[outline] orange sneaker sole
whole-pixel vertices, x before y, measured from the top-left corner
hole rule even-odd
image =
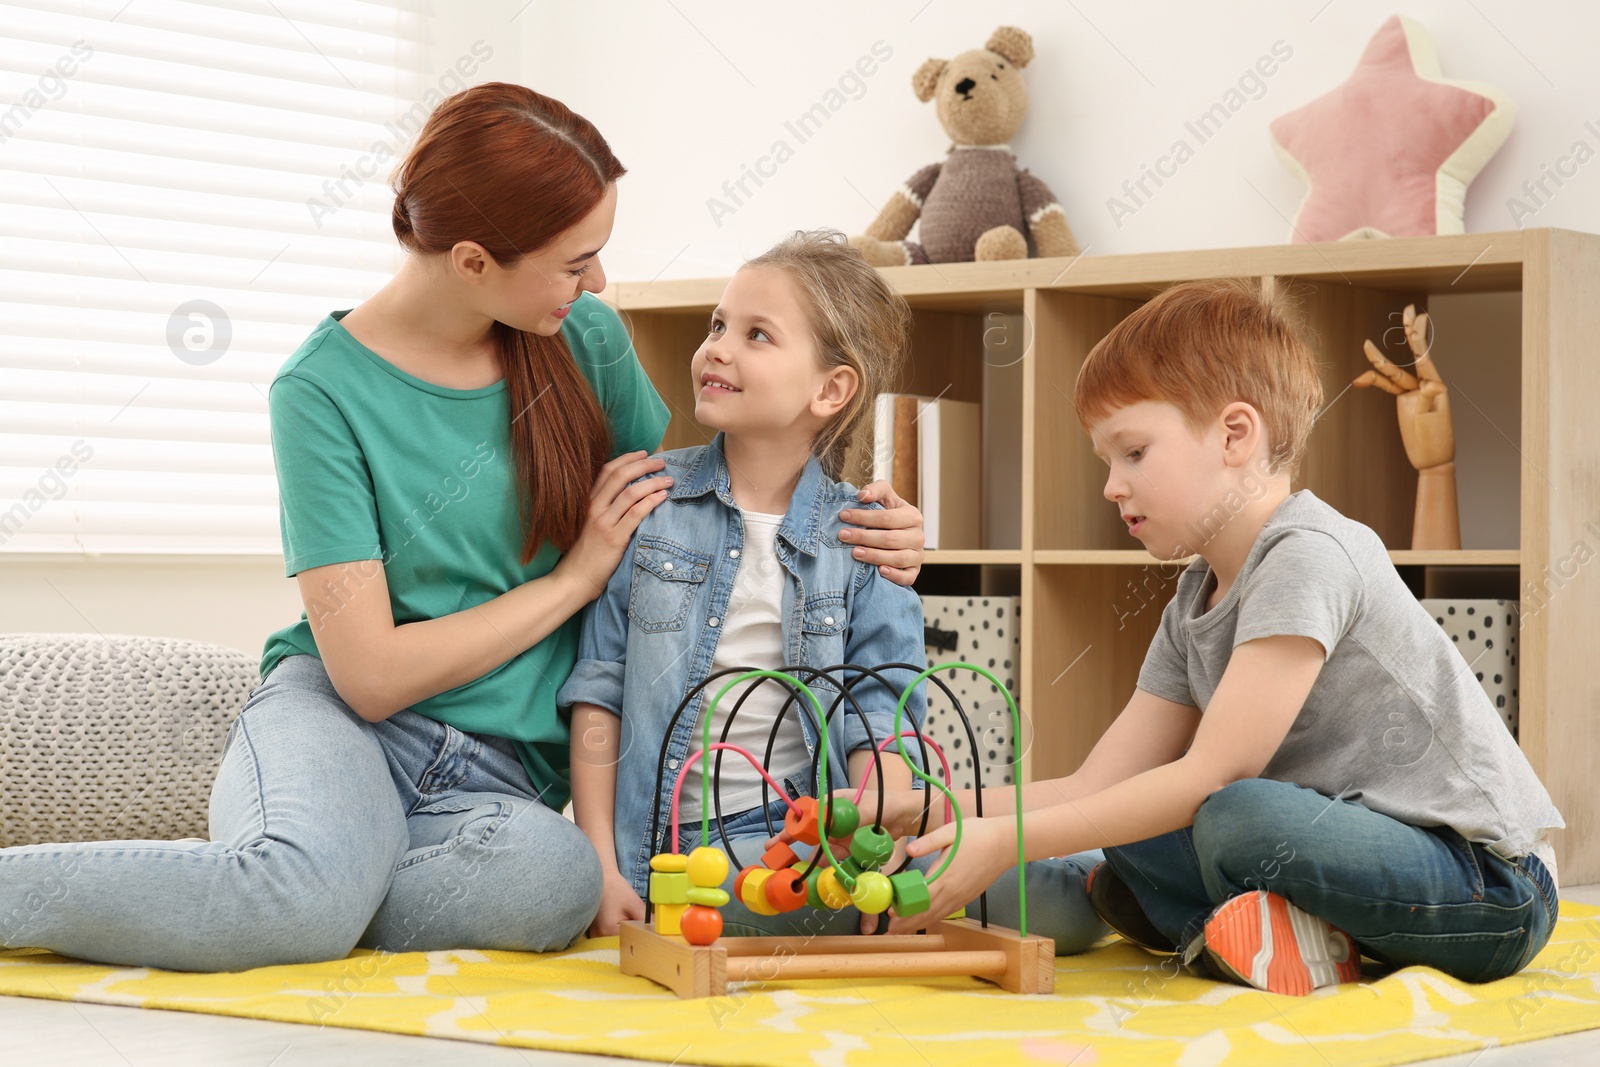
[[[1247,985],[1270,992],[1300,997],[1326,985],[1360,980],[1359,953],[1349,935],[1289,903],[1284,897],[1261,889],[1231,898],[1217,909],[1205,926],[1206,952]]]

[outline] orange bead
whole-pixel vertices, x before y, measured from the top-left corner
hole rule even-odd
[[[690,905],[679,921],[682,936],[691,945],[704,946],[712,944],[720,937],[723,926],[723,920],[719,911],[715,908],[699,905]]]
[[[808,888],[804,879],[794,870],[787,868],[768,877],[763,887],[768,903],[779,912],[790,912],[806,906],[808,894]]]
[[[762,859],[763,866],[774,871],[789,867],[798,862],[798,857],[794,850],[786,843],[779,841],[766,851]]]
[[[810,845],[817,845],[819,841],[818,812],[815,797],[801,797],[796,802],[796,808],[790,808],[785,817],[785,829],[795,839]]]

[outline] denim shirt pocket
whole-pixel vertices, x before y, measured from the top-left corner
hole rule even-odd
[[[804,599],[802,625],[805,644],[803,662],[813,666],[826,666],[840,663],[844,649],[844,633],[848,622],[846,600],[842,592],[813,593]]]
[[[692,609],[695,595],[702,586],[709,572],[711,557],[664,538],[644,537],[635,546],[634,559],[635,568],[630,593],[628,611],[630,620],[644,632],[653,633],[683,630]]]

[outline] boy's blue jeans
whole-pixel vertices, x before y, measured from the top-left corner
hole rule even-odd
[[[1557,917],[1557,892],[1543,864],[1533,855],[1509,862],[1447,828],[1417,828],[1375,812],[1355,802],[1334,799],[1290,783],[1248,778],[1212,794],[1198,810],[1192,827],[1105,851],[1109,864],[1125,882],[1154,926],[1181,947],[1191,943],[1215,907],[1233,896],[1258,889],[1274,891],[1299,908],[1350,934],[1366,955],[1395,966],[1426,965],[1468,982],[1492,981],[1521,971],[1547,942]]]
[[[1057,955],[1075,954],[1085,950],[1110,931],[1089,906],[1084,885],[1090,871],[1105,857],[1099,850],[1027,863],[1028,933],[1054,938]],[[724,817],[723,824],[735,854],[730,857],[730,873],[723,887],[730,895],[730,902],[722,908],[725,935],[734,936],[808,936],[857,934],[861,915],[853,906],[836,911],[806,908],[767,917],[752,912],[731,894],[740,864],[759,865],[770,835],[760,806]],[[988,921],[1014,929],[1020,924],[1015,866],[1004,873],[988,890]],[[700,822],[680,826],[680,848],[685,854],[700,845]],[[774,829],[781,829],[786,805],[779,799],[768,806]],[[939,859],[938,855],[914,859],[911,865],[926,872]],[[709,842],[726,853],[727,849],[713,820]],[[966,915],[974,920],[981,916],[977,901],[967,904]],[[877,931],[887,931],[887,916],[882,917]],[[797,853],[810,854],[807,846],[796,846]]]

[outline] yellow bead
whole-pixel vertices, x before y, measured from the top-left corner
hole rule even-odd
[[[708,846],[702,846],[694,849],[688,856],[686,869],[689,880],[693,885],[703,887],[720,887],[728,875],[730,862],[724,852],[719,849]]]
[[[652,903],[670,905],[684,904],[688,902],[687,894],[689,889],[688,875],[681,873],[668,873],[652,871],[649,881],[649,896]]]
[[[822,870],[817,879],[817,894],[825,906],[833,910],[840,910],[851,902],[850,894],[839,884],[835,872],[830,868]]]
[[[651,857],[650,866],[653,871],[668,873],[681,873],[686,871],[688,866],[688,857],[677,853],[662,853]]]
[[[744,878],[741,887],[741,900],[748,909],[757,914],[771,916],[779,913],[768,900],[764,891],[766,880],[772,876],[773,872],[764,868],[757,868],[749,871]]]
[[[687,904],[655,905],[653,912],[653,923],[655,931],[659,934],[666,936],[678,936],[681,932],[680,921],[687,908]]]
[[[850,898],[859,911],[868,914],[879,914],[887,910],[893,901],[893,887],[886,875],[876,871],[865,871],[857,878],[854,891],[850,894]]]

